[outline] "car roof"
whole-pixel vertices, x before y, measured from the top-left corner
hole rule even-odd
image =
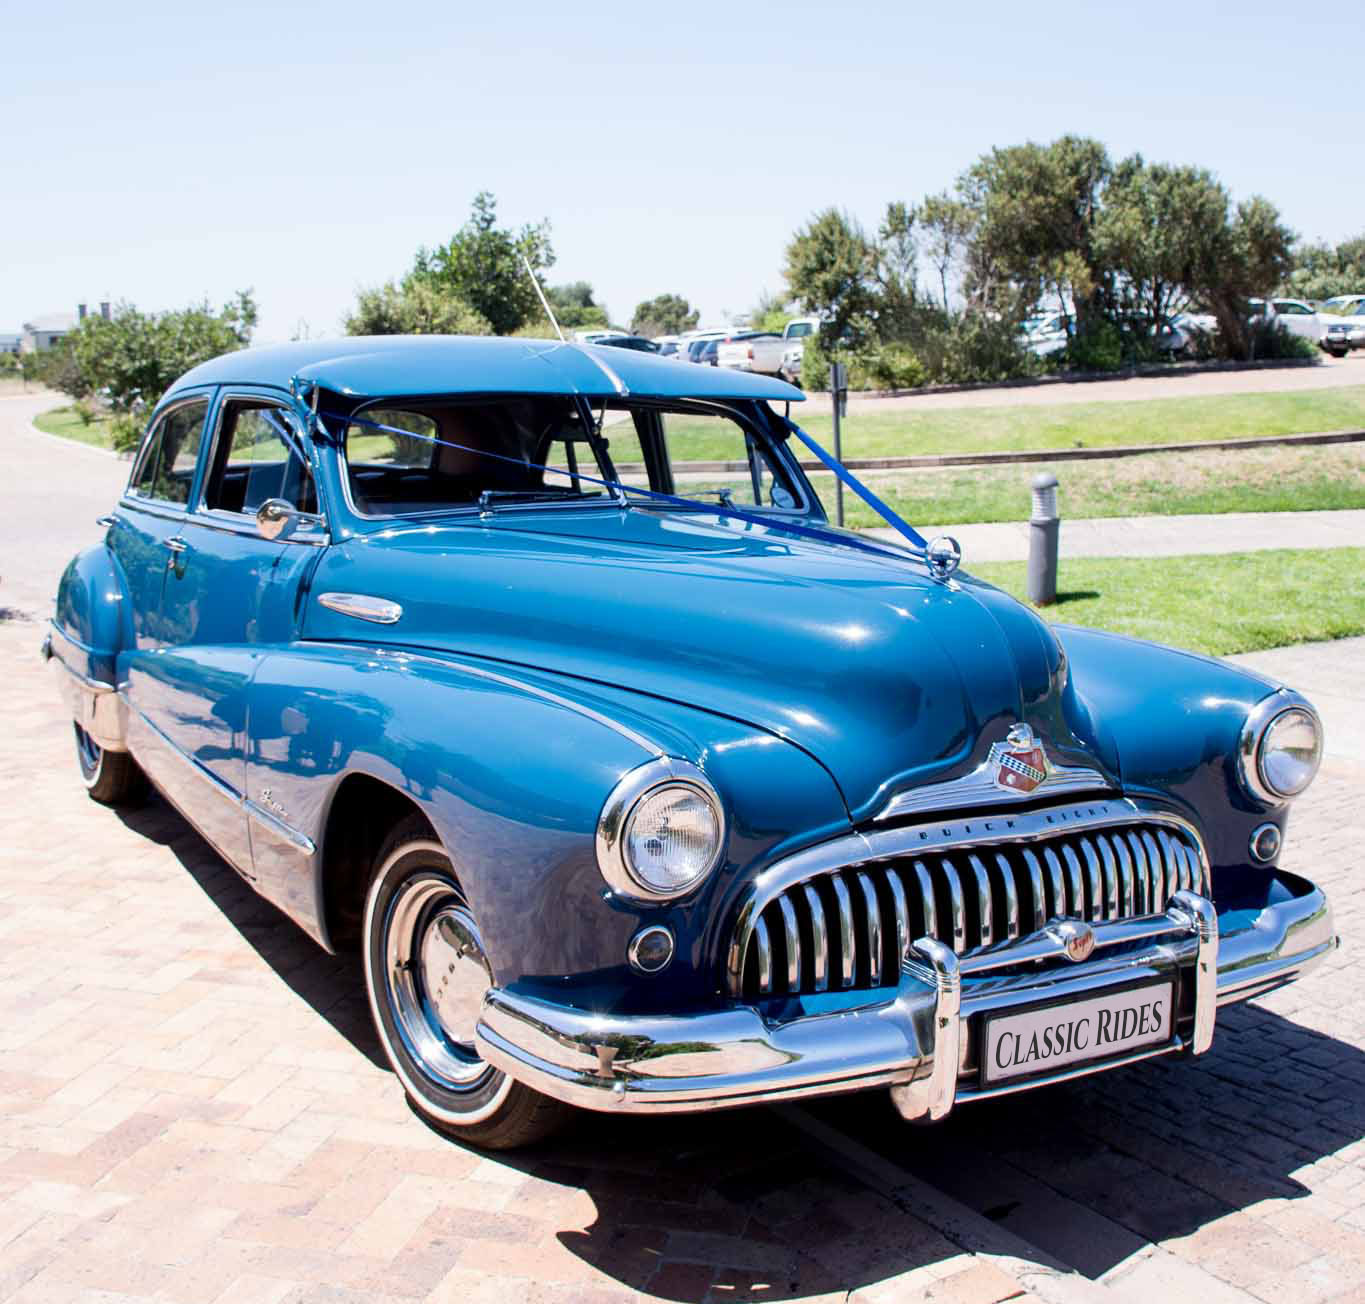
[[[553,340],[500,337],[431,335],[427,336],[362,336],[320,341],[306,341],[238,351],[212,359],[189,371],[172,385],[167,396],[190,387],[217,384],[252,384],[288,389],[295,385],[316,386],[352,397],[380,398],[422,394],[481,393],[573,393],[591,396],[637,395],[655,397],[803,400],[801,390],[774,378],[737,371],[698,368],[645,352]]]

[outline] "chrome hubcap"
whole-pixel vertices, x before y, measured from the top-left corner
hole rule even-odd
[[[401,887],[390,904],[385,923],[385,970],[390,1008],[409,1053],[439,1085],[448,1090],[469,1091],[483,1084],[493,1072],[475,1049],[474,1030],[485,993],[492,982],[477,926],[453,880],[434,870],[414,877]]]
[[[80,725],[73,725],[75,734],[79,762],[83,771],[87,776],[92,775],[99,765],[102,751],[87,732]]]

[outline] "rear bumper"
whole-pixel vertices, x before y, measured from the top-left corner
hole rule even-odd
[[[39,653],[53,673],[58,692],[66,704],[72,718],[106,751],[127,751],[127,703],[114,685],[91,677],[75,667],[87,658],[86,652],[54,624],[42,641]]]
[[[1210,901],[1191,892],[1177,892],[1163,915],[1093,926],[1095,950],[1084,963],[1066,960],[1061,939],[1048,929],[1016,943],[960,958],[931,938],[913,944],[892,997],[850,1009],[772,1021],[754,1007],[736,1004],[711,1012],[675,1017],[604,1017],[494,988],[487,995],[475,1036],[487,1061],[543,1093],[584,1108],[646,1113],[685,1112],[888,1086],[901,1113],[909,1119],[942,1119],[956,1103],[1023,1090],[1160,1055],[1209,1048],[1219,1006],[1265,993],[1302,975],[1326,957],[1338,944],[1326,895],[1305,880],[1277,869],[1269,879],[1264,902],[1217,913]],[[1171,1040],[1117,1056],[984,1087],[974,1064],[983,1015],[1165,979],[1175,979],[1179,1014]]]

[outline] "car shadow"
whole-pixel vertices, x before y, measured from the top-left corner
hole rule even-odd
[[[116,813],[127,827],[143,837],[167,847],[239,934],[291,989],[376,1066],[389,1068],[372,1026],[359,960],[353,955],[329,955],[281,911],[256,893],[159,793],[153,792],[144,806],[117,808]]]
[[[1251,1003],[1220,1011],[1214,1047],[1201,1058],[1160,1059],[1063,1085],[960,1107],[941,1125],[916,1129],[899,1120],[883,1091],[831,1098],[805,1107],[816,1118],[1086,1276],[1098,1278],[1150,1242],[1169,1242],[1265,1200],[1304,1198],[1311,1192],[1295,1173],[1365,1137],[1365,1051]],[[716,1298],[777,1301],[856,1289],[957,1256],[962,1248],[933,1232],[908,1209],[868,1189],[775,1111],[753,1108],[653,1118],[576,1112],[565,1130],[535,1147],[491,1157],[528,1180],[528,1201],[558,1217],[557,1243],[589,1267],[633,1290],[680,1302]],[[166,802],[155,794],[144,808],[118,812],[129,829],[168,848],[239,934],[292,990],[375,1065],[388,1069],[372,1026],[356,958],[329,956],[273,905],[260,898]]]
[[[1203,1057],[1159,1059],[1055,1087],[961,1107],[937,1128],[893,1131],[891,1113],[843,1099],[820,1108],[821,1116],[984,1215],[1092,1278],[1098,1278],[1149,1243],[1176,1241],[1223,1217],[1266,1201],[1308,1199],[1313,1193],[1295,1174],[1365,1137],[1365,1050],[1307,1027],[1256,1003],[1220,1009],[1214,1045]]]

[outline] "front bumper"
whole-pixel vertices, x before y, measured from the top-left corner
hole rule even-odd
[[[1210,900],[1187,891],[1176,892],[1163,914],[1093,926],[1094,951],[1080,964],[1066,958],[1064,934],[1052,926],[1026,939],[960,957],[932,938],[913,943],[892,997],[845,1010],[772,1020],[748,1004],[688,1016],[616,1017],[555,1005],[497,988],[489,990],[475,1034],[485,1060],[541,1092],[584,1108],[646,1113],[685,1112],[888,1086],[901,1114],[917,1121],[943,1118],[955,1103],[1023,1090],[1174,1052],[1202,1053],[1212,1042],[1217,1006],[1263,994],[1306,973],[1337,946],[1330,906],[1321,890],[1300,877],[1276,869],[1261,902],[1217,912]],[[1099,994],[1147,980],[1175,979],[1179,1012],[1171,1041],[994,1086],[983,1086],[975,1062],[983,1014]]]

